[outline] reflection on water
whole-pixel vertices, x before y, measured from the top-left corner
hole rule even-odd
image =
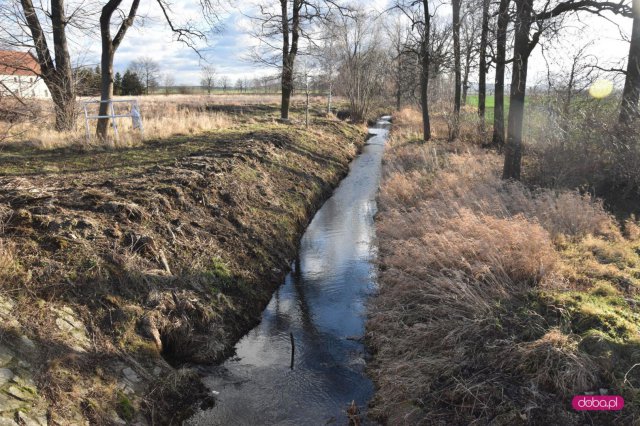
[[[365,300],[374,289],[376,274],[371,260],[375,254],[372,243],[374,235],[373,215],[376,209],[375,199],[379,180],[381,159],[387,135],[388,121],[379,121],[362,153],[351,164],[349,174],[315,216],[301,240],[299,262],[276,293],[263,313],[261,323],[244,337],[236,346],[236,356],[210,371],[204,381],[210,389],[219,393],[215,408],[199,413],[187,422],[194,425],[251,425],[278,424],[285,425],[346,423],[346,409],[353,400],[363,412],[373,392],[373,385],[364,372],[364,348],[360,339],[364,333]],[[294,335],[295,345],[294,369],[290,369],[291,349],[290,333]]]

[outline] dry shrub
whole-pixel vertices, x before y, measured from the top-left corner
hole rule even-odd
[[[410,214],[392,213],[380,221],[378,228],[380,239],[390,239],[396,241],[394,251],[385,255],[385,266],[395,267],[407,271],[412,271],[413,276],[422,277],[421,271],[428,272],[423,278],[429,279],[436,270],[443,270],[461,272],[482,287],[482,282],[490,285],[484,290],[494,294],[505,294],[505,287],[536,285],[554,268],[555,254],[548,233],[537,224],[531,223],[522,216],[504,219],[476,213],[464,208],[458,211],[456,216],[445,217],[436,209],[423,209]]]
[[[541,338],[534,341],[522,343],[516,346],[513,354],[504,358],[502,366],[507,369],[515,369],[533,378],[533,383],[542,388],[547,389],[565,397],[569,397],[579,393],[594,389],[598,383],[598,365],[587,355],[578,349],[579,339],[575,336],[569,336],[554,328],[549,331]]]
[[[461,112],[459,128],[459,139],[466,143],[474,145],[481,145],[486,144],[491,141],[492,134],[490,132],[491,129],[487,126],[486,121],[479,116],[476,108],[467,105]]]
[[[13,245],[1,239],[0,240],[0,285],[11,283],[15,283],[15,279],[21,275],[21,269],[17,260],[15,249]]]
[[[409,140],[420,140],[422,137],[422,118],[420,113],[415,110],[406,108],[393,115],[393,129],[389,143],[393,145],[396,143],[403,143]]]
[[[553,97],[544,96],[538,98],[532,97],[527,108],[527,118],[525,134],[525,150],[526,158],[525,179],[533,184],[554,188],[587,188],[598,196],[606,199],[611,205],[624,207],[628,200],[620,200],[619,196],[624,193],[637,206],[640,183],[640,150],[637,142],[640,135],[640,126],[636,124],[622,130],[616,121],[620,98],[613,96],[605,100],[590,99],[580,96],[575,99],[568,117]]]
[[[460,154],[448,154],[443,160],[443,152],[452,150],[442,146],[417,144],[406,139],[410,114],[404,112],[395,122],[405,127],[395,134],[386,155],[379,198],[380,212],[377,225],[381,265],[379,294],[371,304],[368,328],[369,341],[375,353],[370,371],[378,387],[371,414],[390,423],[455,424],[482,423],[510,424],[540,404],[530,419],[544,422],[552,419],[559,400],[545,406],[541,401],[554,401],[552,394],[565,395],[593,388],[599,373],[589,356],[578,352],[576,337],[549,330],[544,319],[527,308],[526,300],[536,289],[564,287],[555,240],[580,240],[589,234],[614,241],[622,237],[613,220],[599,201],[572,191],[532,190],[520,184],[500,180],[500,160],[496,155],[468,147]]]
[[[600,201],[574,191],[555,191],[546,189],[532,190],[517,182],[505,182],[500,179],[501,160],[497,155],[479,151],[452,156],[449,160],[451,164],[446,170],[439,174],[437,184],[430,186],[428,196],[444,205],[440,207],[457,210],[460,206],[467,206],[476,211],[489,215],[506,218],[522,213],[527,219],[540,223],[554,237],[561,234],[578,237],[589,234],[602,235],[614,238],[620,236],[612,216],[607,212]]]
[[[624,221],[624,236],[631,241],[636,241],[640,240],[640,227],[636,218],[635,215],[632,215]]]
[[[412,127],[416,131],[422,130],[422,117],[421,113],[417,110],[412,108],[405,108],[400,111],[396,112],[393,116],[394,124],[394,130],[403,127]]]
[[[507,339],[496,326],[495,311],[497,302],[523,293],[543,280],[552,278],[556,257],[548,233],[538,225],[528,221],[522,216],[505,219],[475,213],[467,209],[460,210],[458,216],[444,217],[435,209],[421,209],[410,213],[386,213],[378,226],[383,266],[380,293],[371,307],[372,314],[369,323],[370,342],[376,351],[372,374],[379,388],[372,413],[386,418],[392,425],[408,414],[409,423],[421,421],[429,423],[453,412],[442,411],[441,399],[461,409],[450,421],[463,422],[492,406],[501,405],[494,399],[498,387],[484,383],[485,375],[475,375],[489,364],[500,359],[498,355],[490,362],[482,344],[501,345],[493,340],[497,336]],[[476,388],[476,408],[468,410],[468,388]],[[452,381],[452,377],[458,377],[459,382]]]

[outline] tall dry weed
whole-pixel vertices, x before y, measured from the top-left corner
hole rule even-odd
[[[14,247],[9,243],[1,239],[0,240],[0,286],[9,283],[15,283],[16,278],[21,275],[21,271],[15,251]]]
[[[208,111],[206,107],[210,105],[241,106],[248,105],[271,105],[277,102],[276,97],[267,95],[252,96],[244,95],[199,96],[195,95],[173,95],[169,96],[158,96],[126,97],[126,99],[138,99],[144,126],[144,136],[137,130],[132,128],[132,121],[128,118],[119,118],[116,122],[118,128],[119,138],[115,140],[112,127],[109,128],[109,145],[113,147],[123,147],[139,145],[143,139],[156,139],[179,135],[191,135],[213,130],[225,129],[233,126],[238,118],[223,112]],[[89,137],[93,140],[87,141],[84,111],[80,111],[74,131],[56,132],[53,128],[52,121],[54,117],[52,107],[49,103],[43,102],[41,120],[15,124],[11,128],[7,139],[2,143],[26,144],[45,149],[51,149],[75,145],[104,144],[95,140],[95,120],[89,121]],[[114,104],[117,113],[128,113],[128,104]],[[93,105],[87,110],[91,114],[97,113],[97,106]],[[301,98],[297,97],[294,101],[301,103]]]
[[[510,356],[505,356],[502,363],[504,369],[517,370],[532,377],[532,383],[541,388],[556,392],[565,397],[570,397],[581,392],[592,390],[598,383],[598,376],[599,368],[593,359],[577,349],[581,340],[575,336],[570,336],[563,333],[558,328],[553,328],[539,339],[529,342],[524,342],[514,346],[514,353]]]
[[[463,207],[479,213],[502,218],[509,218],[519,214],[542,225],[554,238],[560,234],[579,237],[589,234],[600,235],[616,239],[620,235],[613,218],[604,208],[601,201],[574,191],[560,191],[544,189],[532,190],[517,182],[505,182],[500,179],[500,162],[497,156],[480,151],[448,156],[446,160],[436,160],[438,148],[427,146],[418,148],[412,146],[397,150],[391,149],[388,153],[394,157],[385,161],[385,180],[380,192],[381,208],[404,210],[418,207],[425,202],[444,215],[454,215]],[[433,172],[444,165],[448,166],[438,174],[437,181],[433,182]]]
[[[395,133],[385,156],[383,178],[378,198],[380,210],[377,226],[381,265],[379,294],[371,304],[367,335],[376,355],[370,371],[378,387],[372,412],[389,423],[455,424],[484,423],[496,418],[513,419],[532,418],[529,411],[550,392],[563,395],[588,389],[596,383],[599,371],[588,356],[577,351],[578,339],[546,330],[545,321],[526,305],[531,290],[564,286],[554,241],[559,238],[579,239],[589,234],[608,239],[622,238],[612,218],[598,201],[577,192],[530,189],[521,184],[501,181],[500,160],[496,155],[467,146],[461,149],[433,144],[421,144],[411,138],[411,114],[403,111],[393,124],[400,123],[400,131]],[[551,411],[537,410],[538,419],[549,419]],[[508,396],[503,391],[508,388],[514,389]]]

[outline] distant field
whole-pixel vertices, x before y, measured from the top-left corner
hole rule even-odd
[[[488,95],[485,102],[486,108],[486,112],[485,116],[487,122],[493,122],[494,117],[495,99],[495,95]],[[468,95],[466,101],[466,105],[474,107],[477,107],[478,105],[479,98],[477,94],[472,95]],[[509,101],[509,97],[505,96],[505,106],[504,104],[505,112],[505,117],[506,115],[510,104]]]
[[[209,95],[255,95],[280,96],[280,91],[271,89],[265,90],[261,88],[251,88],[247,89],[229,88],[225,89],[218,87],[212,88],[210,92],[207,89],[200,86],[177,86],[175,87],[158,87],[154,89],[151,89],[150,95]],[[311,91],[311,96],[324,96],[324,92]],[[304,92],[300,91],[297,93],[301,94]]]

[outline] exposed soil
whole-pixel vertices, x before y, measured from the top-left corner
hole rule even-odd
[[[227,355],[237,339],[259,320],[259,315],[288,270],[289,261],[294,257],[298,240],[312,214],[340,180],[365,137],[361,129],[333,120],[315,119],[309,129],[266,122],[245,123],[227,131],[151,142],[140,147],[106,151],[50,150],[13,150],[0,152],[0,279],[4,309],[0,309],[2,344],[16,357],[30,360],[23,373],[32,376],[38,409],[46,414],[49,423],[70,424],[87,420],[97,424],[133,422],[175,423],[191,413],[194,401],[211,402],[196,374],[183,366],[199,363],[215,363]],[[0,414],[9,418],[13,412],[4,409],[0,399]],[[32,342],[25,350],[24,338]]]

